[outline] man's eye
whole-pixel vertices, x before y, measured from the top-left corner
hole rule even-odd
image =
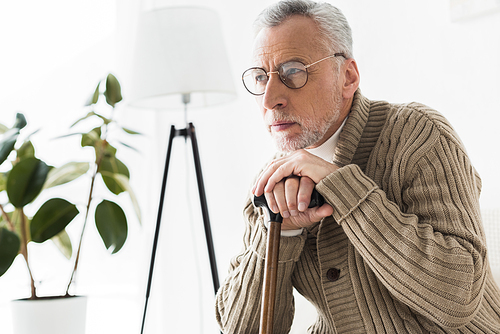
[[[267,75],[262,74],[260,75],[255,76],[255,81],[258,83],[266,82],[267,80]]]
[[[286,70],[285,75],[287,77],[296,75],[300,74],[304,72],[302,69],[298,68],[290,68]]]

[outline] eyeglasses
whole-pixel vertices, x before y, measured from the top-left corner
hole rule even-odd
[[[277,71],[267,72],[263,68],[255,67],[250,68],[245,71],[242,76],[242,80],[245,87],[251,94],[259,96],[264,94],[269,78],[270,74],[279,74],[279,77],[283,84],[292,89],[298,89],[304,87],[308,79],[308,68],[324,60],[331,58],[340,56],[345,58],[344,53],[336,53],[336,54],[326,57],[310,64],[306,65],[298,61],[291,61],[283,63],[278,67]]]

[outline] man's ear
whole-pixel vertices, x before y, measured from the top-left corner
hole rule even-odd
[[[343,97],[346,99],[352,98],[359,85],[360,79],[359,70],[358,72],[357,64],[355,60],[349,57],[344,63],[342,67],[343,71],[344,81],[342,88]]]

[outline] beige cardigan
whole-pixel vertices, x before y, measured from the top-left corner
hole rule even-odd
[[[443,116],[435,111],[416,103],[395,105],[382,101],[369,101],[358,90],[348,119],[341,133],[335,155],[335,163],[342,167],[321,181],[316,187],[334,209],[334,214],[297,236],[281,238],[280,259],[274,333],[287,333],[294,318],[293,287],[317,308],[318,319],[308,330],[312,333],[500,333],[500,291],[493,280],[487,259],[485,240],[478,203],[481,181],[471,164],[461,141]],[[216,296],[216,317],[224,333],[258,333],[262,281],[267,233],[260,209],[255,209],[249,199],[244,211],[247,220],[243,252],[232,259],[229,274]]]

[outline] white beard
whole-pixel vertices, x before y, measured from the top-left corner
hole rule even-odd
[[[311,117],[303,118],[299,116],[289,115],[284,111],[278,109],[272,111],[272,121],[285,121],[294,122],[300,126],[301,132],[299,135],[289,136],[284,132],[274,132],[268,128],[278,150],[285,153],[309,147],[319,142],[326,134],[333,124],[337,122],[340,114],[342,100],[340,94],[335,94],[332,102],[333,106],[327,114],[319,120]],[[272,122],[267,123],[272,125]]]

